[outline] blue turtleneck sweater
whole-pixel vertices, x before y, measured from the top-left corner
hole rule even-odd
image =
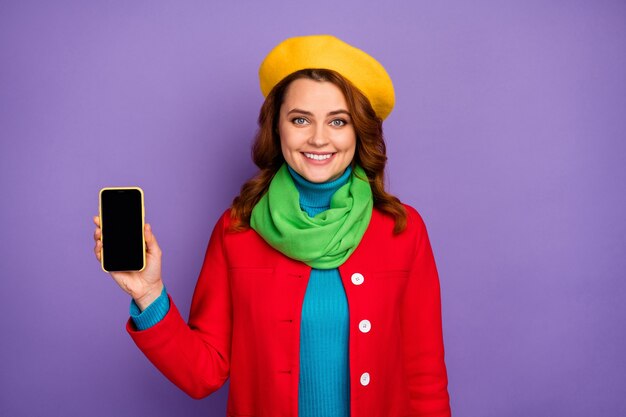
[[[348,303],[338,269],[317,269],[313,268],[310,275],[303,303],[301,315],[300,344],[300,361],[298,411],[298,417],[348,417],[350,413],[349,359],[348,354],[349,318]],[[338,179],[323,183],[311,183],[288,166],[289,171],[299,192],[300,208],[312,217],[330,208],[330,199],[335,192],[348,181],[351,174],[351,166]],[[130,310],[133,321],[138,329],[143,330],[159,322],[169,310],[169,302],[165,287],[160,296],[142,312],[132,299]]]
[[[349,361],[348,352],[349,320],[348,304],[338,268],[321,270],[313,268],[310,275],[301,313],[299,395],[298,403],[298,417],[346,417],[350,415]],[[300,195],[300,206],[311,217],[330,208],[330,200],[334,192],[347,182],[352,171],[349,166],[342,176],[333,181],[313,184],[288,167]]]

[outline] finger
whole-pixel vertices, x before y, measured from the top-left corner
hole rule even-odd
[[[150,226],[147,222],[144,226],[144,234],[146,242],[146,243],[150,243],[149,242],[153,237],[152,231]]]
[[[94,223],[98,226],[100,226],[100,220],[99,216],[94,216],[93,219]]]
[[[144,235],[145,235],[146,244],[150,245],[156,239],[152,231],[150,224],[146,223],[145,226],[144,231],[145,231]]]
[[[99,241],[101,237],[101,230],[100,228],[96,228],[96,230],[94,232],[94,240]]]
[[[146,232],[146,239],[147,249],[149,253],[159,254],[160,253],[160,249],[157,241],[155,236],[152,231],[151,226],[147,223],[145,228]]]
[[[102,245],[101,241],[98,241],[95,246],[94,251],[97,259],[100,261],[101,253],[101,249]]]

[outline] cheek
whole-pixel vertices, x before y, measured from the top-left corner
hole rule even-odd
[[[283,124],[279,124],[278,129],[278,133],[279,135],[281,148],[284,154],[288,149],[290,140],[290,135],[289,131],[285,128]]]
[[[349,157],[348,159],[351,161],[354,159],[356,151],[356,148],[354,147],[352,147],[348,153]]]
[[[280,135],[280,142],[281,150],[283,157],[286,161],[293,162],[294,158],[294,153],[298,152],[298,148],[297,148],[295,139],[292,133],[283,131],[283,134]]]
[[[349,158],[349,159],[351,162],[354,158],[356,154],[356,140],[354,140],[351,145],[348,152]]]
[[[292,137],[287,133],[282,132],[284,133],[280,135],[281,149],[283,153],[284,154],[290,152],[293,150],[293,137]]]
[[[301,129],[285,127],[285,128],[279,130],[279,134],[281,142],[281,148],[285,151],[297,152],[300,147],[307,141],[307,134],[306,129]]]
[[[289,148],[286,143],[282,135],[281,138],[281,151],[284,159],[286,160],[290,160],[290,153]]]
[[[345,151],[350,154],[354,154],[356,149],[356,135],[352,134],[347,134],[343,141],[343,146],[342,146]]]

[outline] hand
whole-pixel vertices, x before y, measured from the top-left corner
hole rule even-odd
[[[161,294],[163,287],[161,276],[161,262],[162,252],[153,233],[149,224],[145,224],[144,234],[147,246],[146,257],[146,266],[143,271],[110,272],[111,276],[121,288],[133,298],[142,311],[150,305]],[[94,234],[95,246],[94,251],[98,262],[101,262],[101,253],[102,247],[100,221],[99,216],[94,216],[93,220],[96,226]]]

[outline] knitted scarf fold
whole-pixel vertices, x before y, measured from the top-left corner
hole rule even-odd
[[[372,215],[373,199],[371,188],[364,170],[357,164],[353,170],[347,183],[340,187],[331,198],[329,209],[311,217],[300,208],[298,191],[288,170],[287,164],[284,162],[271,181],[268,190],[254,207],[251,214],[250,225],[272,247],[293,259],[299,260],[316,269],[330,269],[337,268],[354,252],[367,228]]]

